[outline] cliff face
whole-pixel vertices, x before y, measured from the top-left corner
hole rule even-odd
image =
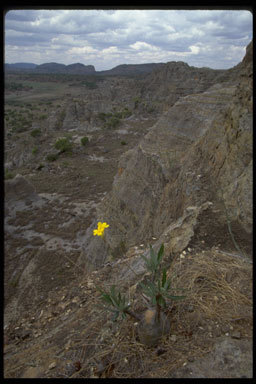
[[[214,221],[220,226],[227,227],[227,223],[233,223],[233,232],[248,234],[252,233],[252,59],[252,44],[250,44],[243,62],[228,73],[229,81],[217,83],[209,88],[203,93],[195,93],[179,99],[172,107],[168,109],[137,146],[123,155],[119,163],[112,190],[98,207],[98,220],[107,221],[110,225],[103,243],[92,237],[92,230],[96,222],[87,231],[84,244],[84,253],[80,258],[81,262],[87,260],[100,265],[108,255],[119,256],[124,248],[147,241],[153,236],[160,237],[163,232],[180,218],[191,207],[199,207],[207,201],[213,202]],[[208,231],[212,231],[213,221],[205,224]]]
[[[183,62],[168,62],[159,69],[154,71],[146,77],[140,91],[142,97],[154,102],[161,108],[162,106],[162,111],[167,111],[172,106],[173,106],[178,99],[187,95],[203,92],[218,81],[219,78],[226,79],[229,77],[228,70],[215,70],[208,68],[198,68],[190,66]]]

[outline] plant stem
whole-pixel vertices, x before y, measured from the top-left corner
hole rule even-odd
[[[158,299],[162,296],[159,294],[157,294],[156,299],[156,303],[157,319],[158,323],[160,323],[160,316],[161,306],[159,304]]]
[[[124,312],[125,313],[129,315],[139,321],[141,320],[141,317],[135,313],[127,309],[125,309]]]

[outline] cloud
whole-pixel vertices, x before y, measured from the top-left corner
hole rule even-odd
[[[96,70],[109,69],[117,65],[125,63],[166,62],[176,60],[182,60],[193,66],[207,66],[213,68],[230,68],[242,60],[245,52],[245,48],[252,39],[252,15],[249,11],[237,10],[147,10],[117,9],[113,10],[81,9],[25,9],[8,11],[5,18],[5,62],[19,62],[22,54],[23,61],[35,62],[37,64],[43,63],[49,60],[66,64],[77,62],[95,65]]]
[[[142,41],[136,41],[136,43],[130,45],[130,46],[132,49],[141,51],[142,50],[148,50],[153,51],[151,50],[155,51],[156,49],[157,48],[152,45]]]

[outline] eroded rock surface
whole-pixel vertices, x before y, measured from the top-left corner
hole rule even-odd
[[[252,228],[252,86],[251,72],[252,64],[246,56],[240,67],[234,84],[216,84],[203,93],[190,95],[179,99],[157,122],[149,132],[134,149],[130,150],[121,157],[118,170],[111,191],[97,208],[97,220],[106,221],[110,224],[104,244],[100,245],[90,236],[94,223],[87,233],[87,238],[84,244],[84,251],[91,262],[99,263],[106,258],[106,253],[111,250],[116,255],[124,245],[128,248],[153,236],[159,237],[166,227],[181,217],[189,206],[199,206],[209,200],[213,203],[215,211],[219,211],[218,219],[222,225],[230,228],[230,223],[234,223],[233,230],[237,233],[244,232],[250,244]],[[252,45],[248,47],[247,56],[251,54]]]

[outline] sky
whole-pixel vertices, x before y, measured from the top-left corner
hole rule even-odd
[[[96,71],[107,70],[121,64],[164,63],[172,61],[182,61],[196,67],[207,67],[215,69],[228,69],[242,61],[246,51],[246,47],[252,39],[252,12],[245,10],[223,10],[139,9],[38,9],[17,9],[10,10],[6,13],[4,27],[5,63],[28,62],[38,64],[53,62],[65,64],[81,63],[85,65],[94,65]]]

